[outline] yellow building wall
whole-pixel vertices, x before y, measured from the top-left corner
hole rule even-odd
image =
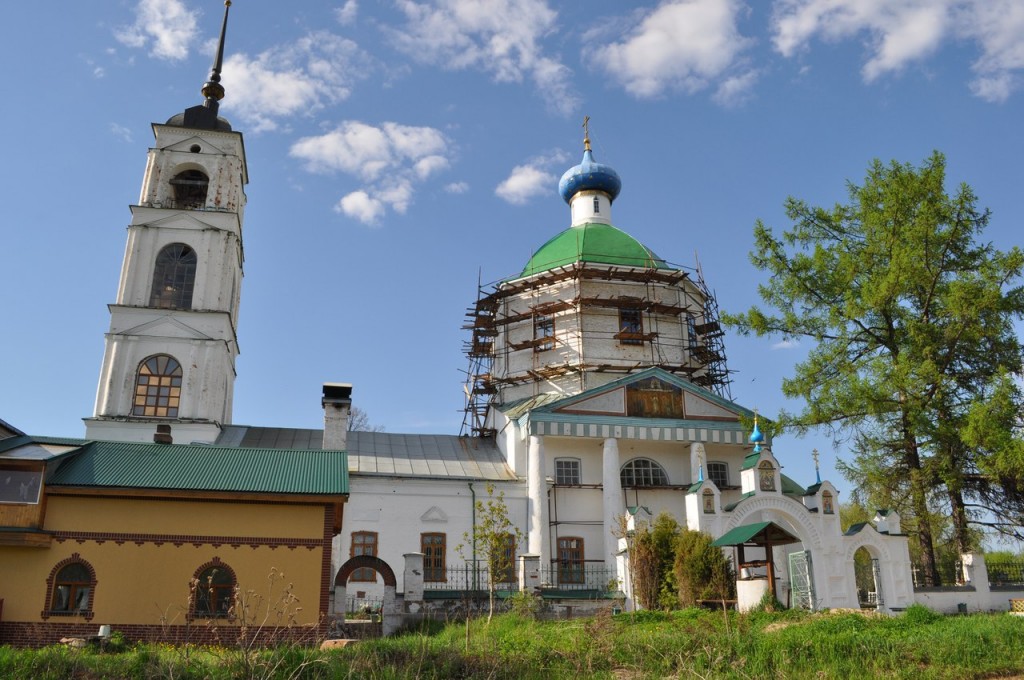
[[[323,558],[324,506],[271,505],[185,501],[163,501],[50,496],[44,528],[57,534],[50,548],[0,547],[0,590],[4,621],[40,621],[46,602],[47,579],[56,564],[76,553],[95,569],[97,584],[92,597],[93,624],[183,624],[188,605],[189,583],[198,568],[216,558],[233,569],[242,592],[252,591],[271,605],[271,613],[289,583],[301,609],[295,621],[308,624],[318,622]],[[84,622],[81,616],[50,617],[49,622]],[[274,571],[282,577],[271,586],[268,576]],[[303,545],[286,545],[299,540]]]

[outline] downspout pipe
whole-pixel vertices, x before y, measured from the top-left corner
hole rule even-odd
[[[472,554],[473,576],[474,591],[479,590],[477,560],[476,531],[476,496],[472,481],[468,482],[468,487],[471,494],[471,518]]]

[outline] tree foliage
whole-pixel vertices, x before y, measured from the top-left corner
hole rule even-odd
[[[523,541],[523,532],[508,519],[508,509],[504,499],[504,492],[498,492],[496,496],[494,484],[488,483],[486,487],[487,498],[475,500],[475,523],[470,531],[465,532],[462,544],[456,548],[465,560],[472,560],[474,570],[480,561],[486,566],[489,602],[488,623],[493,618],[495,596],[498,585],[511,581],[514,577],[514,562],[515,548]]]
[[[990,218],[966,183],[950,196],[945,190],[945,158],[937,151],[918,168],[906,164],[873,162],[862,185],[849,184],[849,202],[825,209],[791,197],[784,204],[793,226],[779,236],[758,220],[751,262],[770,276],[758,290],[767,307],[723,317],[741,333],[809,339],[814,346],[782,386],[784,395],[806,401],[801,413],[784,415],[782,424],[800,430],[827,425],[838,438],[849,438],[855,454],[843,473],[875,499],[898,501],[922,557],[926,584],[937,582],[931,514],[938,509],[952,518],[957,543],[969,543],[968,522],[984,522],[988,513],[1002,510],[984,500],[1019,488],[1004,485],[1016,478],[999,476],[992,466],[1013,460],[1012,447],[1003,446],[996,457],[977,442],[997,440],[994,435],[969,438],[965,433],[984,416],[971,417],[994,392],[1001,374],[1021,372],[1022,347],[1011,324],[1024,315],[1024,293],[1019,285],[1024,259],[1018,247],[1004,252],[978,240]]]
[[[695,606],[699,600],[721,600],[732,599],[735,594],[735,576],[733,568],[721,549],[712,545],[714,538],[703,532],[683,529],[676,540],[674,571],[679,601],[684,606]]]
[[[368,414],[362,409],[352,405],[350,412],[347,431],[385,432],[385,426],[381,425],[372,425]]]

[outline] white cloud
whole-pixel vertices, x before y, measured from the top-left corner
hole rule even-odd
[[[224,63],[222,82],[228,92],[223,104],[229,112],[237,112],[249,125],[250,133],[277,129],[280,119],[299,114],[309,114],[348,97],[356,80],[368,75],[370,58],[352,41],[325,31],[308,34],[293,43],[273,47],[252,58],[243,53],[231,54]]]
[[[179,60],[187,57],[189,49],[197,34],[197,13],[187,9],[181,0],[140,0],[135,10],[136,20],[131,26],[121,28],[115,32],[115,38],[124,45],[135,48],[150,46],[151,55],[160,59]]]
[[[791,57],[806,49],[814,38],[835,42],[864,34],[868,36],[868,55],[862,69],[863,80],[870,82],[932,56],[948,41],[958,39],[977,42],[983,54],[972,66],[976,74],[970,88],[977,96],[992,101],[1004,101],[1019,85],[1019,71],[1024,69],[1024,5],[1018,0],[776,0],[772,24],[774,46],[783,56]]]
[[[384,211],[384,207],[381,201],[371,197],[368,193],[362,190],[358,190],[351,193],[342,198],[336,206],[336,210],[367,224],[375,224]]]
[[[132,130],[127,127],[114,123],[110,123],[110,129],[111,133],[127,142],[133,142]]]
[[[398,0],[398,6],[408,20],[403,28],[389,30],[396,46],[417,60],[456,70],[473,68],[491,73],[498,82],[519,83],[528,78],[533,81],[551,109],[564,114],[573,112],[580,101],[571,84],[571,71],[555,57],[545,54],[542,44],[544,38],[556,30],[557,13],[549,7],[547,0],[436,0],[432,3]]]
[[[771,345],[771,350],[785,350],[798,348],[800,345],[799,340],[795,339],[785,339]]]
[[[509,176],[496,187],[495,194],[504,200],[515,205],[522,205],[529,201],[532,197],[550,192],[557,181],[555,176],[532,164],[515,166]]]
[[[436,172],[448,168],[450,164],[447,158],[437,155],[432,155],[417,161],[414,167],[416,173],[421,179],[425,179]]]
[[[739,33],[737,25],[738,12],[744,7],[739,0],[674,0],[661,4],[651,12],[638,14],[638,21],[620,40],[586,51],[596,64],[634,96],[655,97],[670,89],[690,93],[700,91],[721,78],[727,78],[740,63],[743,53],[753,42]],[[736,81],[733,90],[742,82]]]
[[[342,7],[335,10],[335,15],[338,22],[342,25],[349,25],[355,22],[358,12],[358,4],[357,0],[347,0]]]
[[[954,0],[777,0],[772,22],[775,48],[788,58],[801,49],[817,34],[830,41],[841,40],[866,31],[870,36],[871,55],[863,67],[862,74],[869,83],[884,74],[902,69],[910,62],[927,57],[939,47],[950,24],[950,8]]]
[[[450,183],[443,188],[447,193],[456,194],[464,194],[470,189],[469,184],[463,181]]]
[[[415,195],[415,184],[451,166],[449,142],[442,132],[434,128],[402,125],[394,122],[386,122],[376,126],[357,121],[344,121],[334,130],[321,135],[301,138],[291,146],[290,155],[305,162],[307,170],[320,173],[343,172],[361,180],[368,185],[346,196],[337,206],[340,211],[367,224],[375,224],[388,208],[400,214],[406,212]]]
[[[977,75],[971,85],[972,92],[985,100],[996,102],[1005,101],[1021,84],[1020,70],[1024,70],[1024,4],[1016,0],[977,0],[958,12],[954,23],[958,28],[958,34],[977,41],[982,49],[982,56],[971,66]]]
[[[746,103],[752,95],[752,90],[757,81],[759,74],[755,69],[741,74],[727,78],[720,84],[712,98],[717,103],[726,107],[735,107]]]

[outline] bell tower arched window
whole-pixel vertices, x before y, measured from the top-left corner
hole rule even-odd
[[[159,253],[156,258],[149,306],[168,309],[191,309],[197,263],[197,256],[194,250],[185,244],[177,243],[164,247]]]
[[[144,360],[139,366],[133,403],[132,415],[141,416],[174,418],[178,416],[182,379],[182,368],[178,361],[169,355],[155,355]]]
[[[174,196],[174,208],[195,210],[205,208],[208,190],[209,178],[201,171],[192,169],[183,171],[170,180]]]

